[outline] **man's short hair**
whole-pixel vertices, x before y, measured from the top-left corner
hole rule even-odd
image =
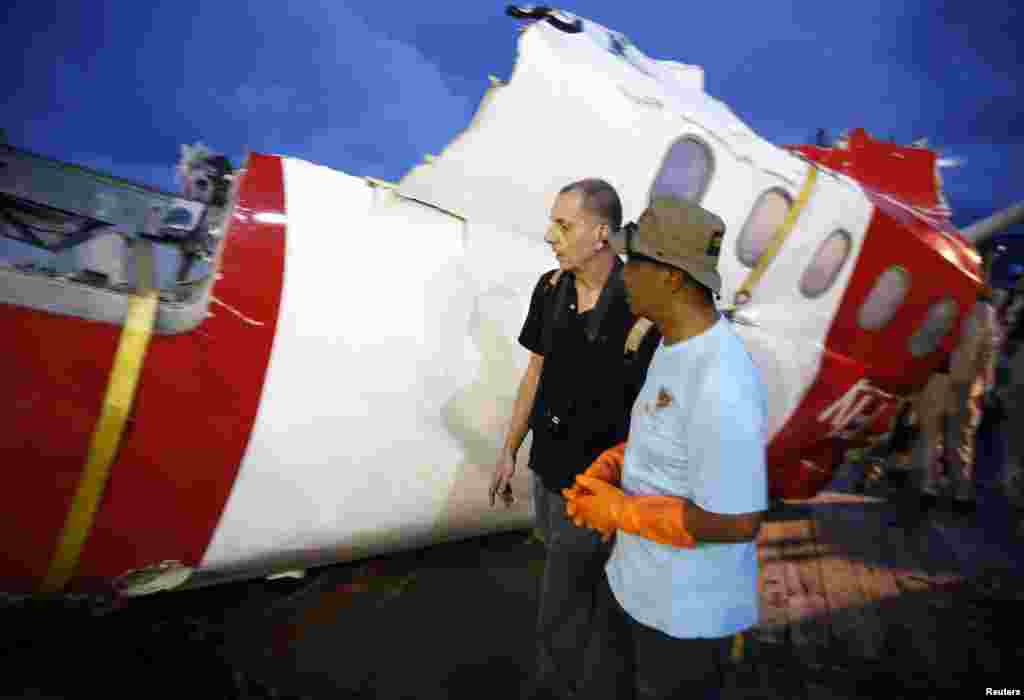
[[[606,181],[598,178],[589,178],[574,182],[562,188],[558,194],[567,194],[571,192],[580,192],[585,210],[601,219],[608,224],[612,232],[617,231],[621,227],[622,217],[622,207],[620,199],[614,187]]]

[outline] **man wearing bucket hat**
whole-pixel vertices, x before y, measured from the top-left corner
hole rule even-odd
[[[725,227],[720,218],[687,200],[659,196],[634,225],[630,224],[609,239],[614,250],[629,257],[622,274],[632,311],[653,321],[663,336],[633,409],[627,445],[601,456],[566,492],[568,514],[576,523],[616,537],[596,613],[600,631],[591,644],[585,697],[645,698],[698,697],[720,686],[733,635],[755,625],[758,619],[756,535],[768,503],[765,459],[766,411],[764,386],[741,340],[716,310],[712,295],[721,292],[717,263]]]

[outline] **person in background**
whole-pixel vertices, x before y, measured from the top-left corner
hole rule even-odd
[[[1006,340],[1003,346],[1003,379],[998,388],[1000,405],[1006,418],[1003,434],[1005,438],[1005,462],[1002,477],[1003,490],[1011,505],[1019,511],[1024,511],[1024,431],[1020,430],[1016,422],[1024,412],[1024,328],[1024,275],[1017,280],[1014,291],[1006,310]],[[1024,537],[1024,520],[1022,520],[1016,534]]]
[[[917,421],[917,435],[912,449],[910,461],[910,473],[918,494],[917,503],[903,502],[901,509],[901,520],[906,516],[905,524],[914,525],[938,504],[939,495],[943,485],[944,442],[952,395],[949,364],[948,359],[931,374],[924,387],[915,397],[912,409]]]
[[[980,424],[987,393],[994,383],[998,344],[996,314],[992,301],[992,289],[985,285],[979,292],[977,302],[965,321],[960,341],[950,360],[950,401],[945,433],[945,454],[952,491],[954,511],[962,515],[972,514],[976,507],[974,475],[975,469],[975,438]]]

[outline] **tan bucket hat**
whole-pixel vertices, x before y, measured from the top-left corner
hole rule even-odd
[[[657,196],[635,224],[628,224],[609,236],[609,244],[618,254],[641,255],[684,270],[718,295],[722,285],[717,266],[726,225],[719,217],[688,200],[671,196]]]

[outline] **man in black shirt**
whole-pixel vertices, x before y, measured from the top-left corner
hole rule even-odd
[[[621,226],[621,203],[615,189],[604,180],[588,179],[567,185],[555,199],[545,240],[550,244],[560,267],[542,275],[534,290],[519,341],[530,353],[530,360],[519,387],[507,436],[495,468],[490,497],[493,506],[496,494],[505,494],[515,469],[517,453],[528,431],[534,432],[529,466],[534,475],[533,494],[537,525],[547,547],[547,560],[541,587],[538,621],[537,666],[529,697],[567,697],[582,674],[582,651],[589,637],[595,589],[601,578],[609,550],[596,532],[576,527],[566,516],[563,491],[604,451],[626,440],[630,413],[658,339],[657,332],[630,312],[621,277],[622,263],[608,245],[607,237]]]

